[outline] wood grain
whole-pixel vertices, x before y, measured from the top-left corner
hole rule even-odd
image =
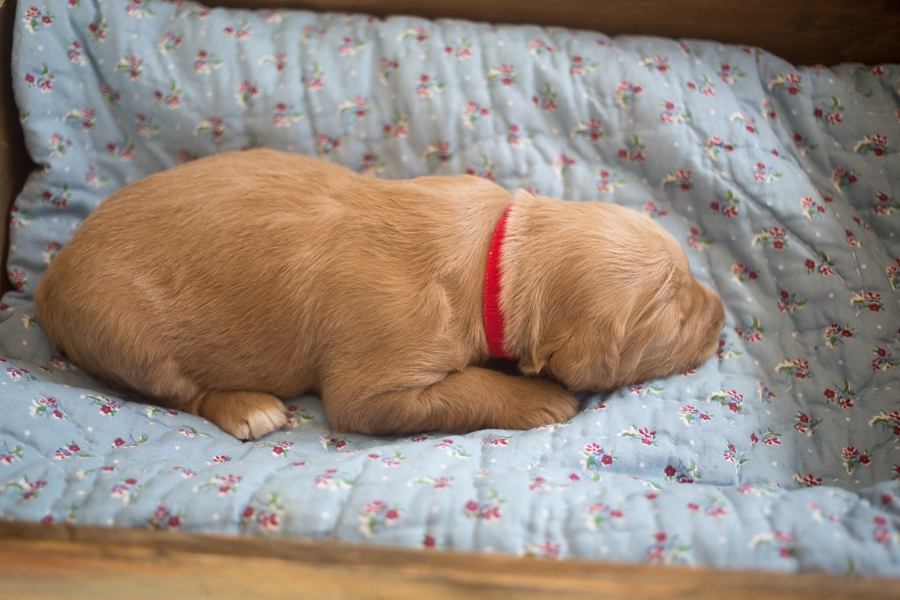
[[[4,221],[0,224],[0,263],[3,267],[0,273],[0,295],[12,288],[5,269],[8,250],[9,213],[14,200],[34,166],[25,149],[18,111],[14,102],[11,75],[11,55],[15,14],[15,2],[8,0],[0,0],[0,213]]]
[[[525,559],[495,555],[418,551],[398,548],[291,539],[246,538],[114,528],[26,523],[0,523],[0,598],[207,598],[254,598],[292,596],[308,598],[465,599],[525,598],[530,599],[633,598],[721,600],[726,589],[728,600],[750,598],[884,599],[900,597],[900,580],[840,577],[817,573],[787,574],[644,566],[574,560]]]
[[[448,2],[425,0],[266,0],[265,5],[275,7],[299,7],[314,10],[354,11],[377,15],[404,14],[433,18],[457,18],[496,23],[524,24],[531,23],[600,31],[609,35],[634,34],[681,38],[711,39],[725,43],[759,46],[797,65],[822,64],[855,61],[871,64],[900,61],[900,0],[868,0],[860,2],[841,0],[794,1],[776,0],[459,0]],[[210,0],[218,6],[246,6],[253,3],[243,0]]]

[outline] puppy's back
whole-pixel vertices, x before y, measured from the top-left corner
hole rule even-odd
[[[330,212],[339,219],[340,207],[334,204],[332,190],[354,176],[349,170],[309,158],[264,150],[217,155],[152,175],[111,195],[83,224],[45,272],[35,298],[41,320],[55,346],[66,352],[77,364],[108,379],[153,395],[162,373],[174,372],[201,385],[230,385],[227,377],[218,381],[199,364],[219,364],[224,375],[234,351],[233,339],[257,345],[260,357],[275,346],[285,347],[285,336],[259,334],[264,330],[279,332],[265,316],[283,313],[281,303],[290,302],[298,290],[285,289],[290,267],[298,268],[298,246],[316,247],[309,224],[314,221],[326,230]],[[197,389],[178,384],[166,394],[191,395]],[[188,337],[186,330],[200,326],[206,335]],[[271,374],[261,366],[260,379]]]

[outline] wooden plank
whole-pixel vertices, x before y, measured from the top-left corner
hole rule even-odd
[[[900,61],[900,2],[893,0],[850,2],[843,0],[794,1],[776,0],[555,0],[459,0],[450,3],[427,0],[267,0],[260,2],[244,0],[212,0],[213,4],[223,6],[264,5],[274,7],[300,7],[315,10],[353,11],[377,15],[406,14],[432,18],[456,18],[511,24],[538,23],[546,25],[595,30],[611,35],[624,34],[654,35],[663,37],[709,39],[729,43],[759,46],[795,64],[833,64],[846,61],[856,61],[871,64]]]
[[[6,264],[8,249],[9,213],[14,200],[34,166],[25,149],[18,111],[14,102],[11,75],[11,55],[15,14],[15,2],[10,0],[0,0],[0,213],[4,221],[0,224],[0,263],[3,267],[0,276],[0,296],[12,287],[7,277]]]
[[[815,597],[824,600],[865,598],[875,600],[900,597],[900,580],[839,577],[820,573],[788,574],[646,566],[574,560],[523,559],[509,556],[408,550],[401,548],[294,539],[252,538],[115,528],[27,523],[0,523],[0,598],[139,598],[162,597],[195,598],[233,598],[289,596],[316,598],[464,599],[468,600],[508,598],[551,599],[611,598],[616,599],[650,598],[720,600],[725,589],[730,599]]]

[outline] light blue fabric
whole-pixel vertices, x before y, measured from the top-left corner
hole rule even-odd
[[[4,296],[0,317],[0,517],[5,518],[334,539],[420,547],[730,567],[900,574],[900,290],[900,165],[895,148],[900,135],[900,65],[798,68],[760,50],[705,42],[606,36],[593,32],[303,12],[208,11],[190,2],[73,2],[20,3],[14,51],[14,82],[29,151],[39,165],[14,207],[9,270],[17,291]],[[695,275],[721,292],[728,313],[719,355],[696,370],[607,395],[584,397],[584,409],[570,422],[525,432],[484,431],[462,436],[431,434],[399,439],[333,434],[316,397],[290,399],[291,425],[256,442],[241,444],[201,418],[132,402],[52,352],[31,300],[44,268],[91,211],[118,187],[188,159],[258,145],[320,156],[381,178],[473,172],[505,186],[578,201],[609,200],[648,213],[684,243]]]

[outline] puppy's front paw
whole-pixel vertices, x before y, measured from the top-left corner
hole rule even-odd
[[[235,392],[212,392],[206,395],[200,408],[200,415],[210,420],[226,432],[241,440],[252,440],[263,436],[284,426],[287,422],[286,408],[281,400],[269,394],[254,392],[239,391]]]
[[[521,378],[522,389],[514,406],[510,406],[504,418],[509,424],[504,428],[519,429],[529,429],[545,425],[567,421],[573,418],[578,412],[579,402],[571,393],[562,386],[545,378]]]

